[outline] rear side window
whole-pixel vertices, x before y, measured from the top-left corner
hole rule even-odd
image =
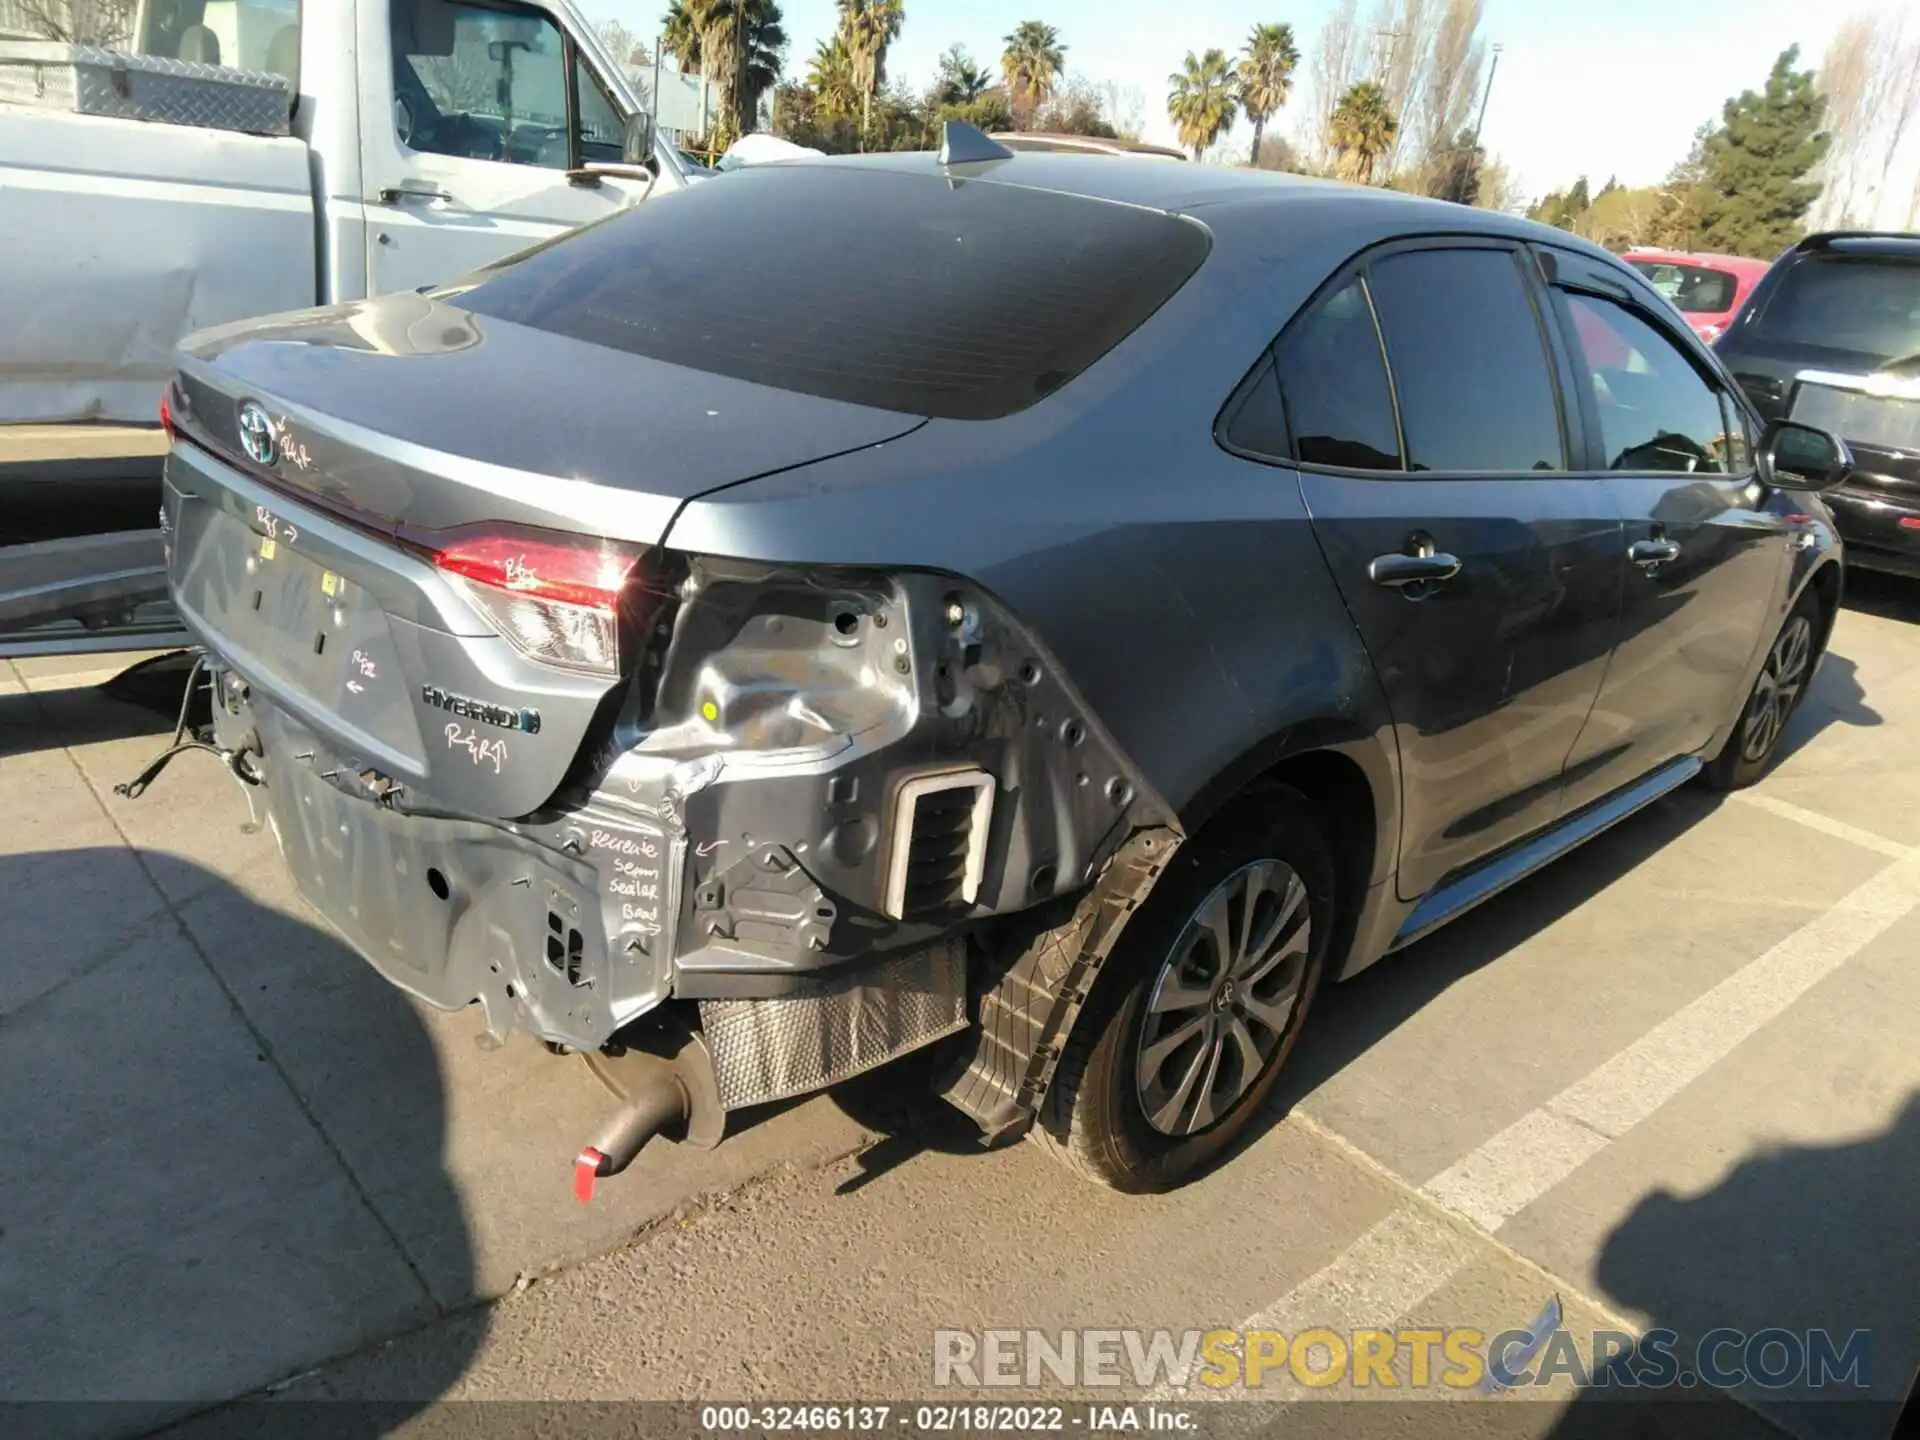
[[[1801,259],[1779,278],[1775,290],[1751,326],[1758,336],[1783,343],[1832,347],[1888,360],[1920,352],[1920,260],[1857,256],[1828,255]]]
[[[732,378],[882,409],[950,419],[991,419],[1023,409],[1069,382],[1138,327],[1194,274],[1210,249],[1206,230],[1162,212],[1014,186],[810,162],[732,172],[581,231],[489,275],[454,301],[478,314]]]
[[[1277,352],[1278,372],[1296,459],[1303,463],[1358,469],[1398,471],[1403,468],[1391,392],[1373,315],[1363,282],[1357,277],[1315,304],[1288,332]]]
[[[1410,469],[1449,472],[1558,471],[1566,468],[1559,413],[1543,335],[1514,257],[1502,249],[1417,250],[1388,256],[1369,266],[1368,278],[1398,398]]]
[[[1729,273],[1708,267],[1630,258],[1627,263],[1646,277],[1655,290],[1682,312],[1690,314],[1721,314],[1731,309],[1737,288],[1736,278]]]
[[[1726,473],[1747,467],[1745,437],[1730,422],[1733,410],[1671,342],[1624,306],[1585,294],[1565,293],[1577,345],[1593,387],[1608,470],[1647,473]]]

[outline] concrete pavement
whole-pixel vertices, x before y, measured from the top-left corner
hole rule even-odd
[[[566,1197],[568,1159],[604,1106],[585,1069],[525,1044],[482,1055],[467,1017],[422,1014],[351,959],[298,905],[236,787],[203,757],[188,757],[137,804],[111,794],[157,747],[153,719],[29,661],[0,681],[0,938],[0,1398],[115,1399],[135,1408],[53,1411],[73,1431],[128,1434],[272,1384],[279,1404],[333,1398],[391,1400],[404,1434],[458,1429],[435,1399],[934,1399],[933,1331],[989,1329],[1525,1326],[1556,1293],[1570,1330],[1869,1329],[1880,1394],[1904,1385],[1920,1355],[1920,972],[1920,597],[1868,580],[1847,614],[1779,772],[1746,798],[1677,794],[1433,938],[1323,996],[1262,1133],[1228,1166],[1176,1195],[1127,1199],[1086,1187],[1028,1144],[985,1154],[955,1116],[904,1107],[892,1076],[767,1117],[709,1157],[658,1149],[583,1212]],[[1891,1410],[1843,1410],[1755,1388],[1668,1412],[1670,1433],[1869,1436],[1891,1424]],[[1587,1409],[1557,1380],[1545,1399],[1446,1408],[1490,1433],[1569,1435]],[[1401,1406],[1326,1405],[1282,1384],[1300,1432],[1430,1422]],[[233,1412],[187,1420],[184,1435],[213,1435]],[[969,1397],[1062,1399],[1059,1387]]]

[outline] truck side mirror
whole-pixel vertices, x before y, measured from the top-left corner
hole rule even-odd
[[[1792,420],[1775,420],[1768,424],[1759,445],[1758,463],[1763,481],[1778,489],[1815,492],[1830,491],[1845,482],[1853,470],[1854,459],[1845,441],[1827,431]]]
[[[622,147],[622,163],[635,166],[646,166],[654,159],[655,134],[652,116],[642,109],[627,118]]]

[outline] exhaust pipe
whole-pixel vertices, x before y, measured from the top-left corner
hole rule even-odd
[[[621,1174],[657,1134],[701,1148],[713,1148],[724,1134],[725,1117],[710,1057],[701,1037],[686,1031],[654,1031],[610,1051],[586,1055],[590,1069],[623,1102],[597,1137],[579,1151],[574,1164],[574,1195],[579,1204],[591,1203],[597,1179]]]
[[[671,1071],[664,1071],[611,1119],[598,1138],[581,1150],[575,1161],[574,1185],[575,1199],[583,1205],[592,1202],[596,1179],[619,1174],[627,1168],[650,1138],[685,1121],[691,1113],[691,1102],[684,1086]]]

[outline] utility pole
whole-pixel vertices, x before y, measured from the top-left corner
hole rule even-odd
[[[1475,150],[1479,148],[1481,131],[1492,87],[1494,76],[1497,72],[1498,61],[1503,48],[1502,44],[1496,42],[1492,47],[1492,56],[1487,80],[1473,133],[1473,143]]]

